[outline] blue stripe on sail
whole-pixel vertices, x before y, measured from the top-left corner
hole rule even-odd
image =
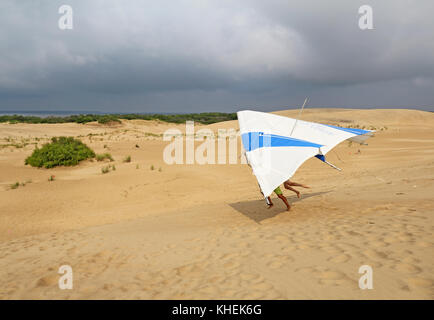
[[[341,127],[330,125],[325,125],[327,126],[344,131],[355,134],[360,135],[366,134],[367,133],[371,131],[363,130],[364,129],[348,128]]]
[[[252,151],[259,148],[266,147],[290,147],[294,146],[299,147],[314,147],[319,148],[323,146],[321,145],[302,140],[289,137],[270,134],[265,134],[262,132],[249,132],[241,135],[244,148],[247,151]]]

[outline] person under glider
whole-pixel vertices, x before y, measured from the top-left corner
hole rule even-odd
[[[373,135],[373,131],[353,128],[347,128],[304,121],[268,113],[245,110],[237,112],[242,142],[247,162],[256,177],[261,192],[266,200],[268,205],[272,205],[270,195],[274,192],[284,201],[289,211],[290,207],[279,186],[283,183],[286,188],[299,194],[292,186],[306,187],[289,181],[299,167],[308,159],[315,157],[335,169],[341,170],[326,160],[326,154],[339,143],[348,139],[355,142],[362,143],[368,138]]]
[[[299,183],[293,182],[288,179],[288,180],[283,183],[284,187],[289,190],[294,191],[292,192],[296,193],[297,197],[300,198],[300,192],[292,187],[296,186],[306,188],[310,188],[310,187]],[[277,188],[273,190],[276,195],[283,201],[287,208],[287,211],[289,211],[291,207],[286,197],[284,195],[279,185]],[[269,195],[267,198],[268,209],[270,209],[274,205]]]
[[[296,192],[297,197],[300,198],[300,192],[292,187],[299,187],[306,188],[310,188],[310,187],[303,184],[298,183],[291,181],[288,178],[288,180],[284,182],[284,186],[286,190],[287,189],[293,191],[295,194]]]

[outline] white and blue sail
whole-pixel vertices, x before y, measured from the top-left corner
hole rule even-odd
[[[333,148],[341,142],[348,139],[361,143],[371,135],[373,131],[351,128],[345,128],[294,119],[273,114],[246,110],[237,113],[242,141],[247,160],[257,179],[262,192],[266,198],[282,183],[293,176],[297,169],[309,158],[314,157],[326,162],[325,155]]]

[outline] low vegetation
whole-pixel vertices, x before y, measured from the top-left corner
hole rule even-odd
[[[388,126],[382,126],[364,125],[355,124],[352,124],[344,126],[343,127],[347,128],[353,128],[367,130],[373,130],[377,131],[379,130],[381,131],[389,129],[386,127]],[[338,125],[340,127],[342,127],[342,126]]]
[[[116,167],[113,165],[108,165],[101,168],[102,175],[103,174],[105,174],[111,171],[111,170],[114,171],[116,170]]]
[[[110,161],[114,161],[114,160],[110,153],[106,153],[102,154],[97,154],[95,157],[96,160],[99,161],[109,160]]]
[[[156,133],[145,132],[144,135],[146,137],[161,137],[164,135],[162,134],[154,134]]]
[[[132,120],[158,120],[173,123],[183,123],[189,120],[204,124],[209,124],[224,121],[233,120],[237,119],[236,113],[228,113],[211,112],[207,113],[172,114],[107,114],[103,115],[91,114],[72,115],[60,117],[53,116],[47,117],[28,116],[18,115],[4,115],[0,116],[0,122],[19,123],[80,123],[97,122],[102,124],[119,123],[121,119]]]
[[[129,154],[128,156],[124,158],[123,162],[127,163],[131,162],[131,157]]]
[[[117,116],[113,115],[104,115],[100,117],[99,117],[97,121],[101,124],[120,124],[121,122],[118,118]]]
[[[0,139],[7,143],[4,143],[0,142],[0,150],[5,148],[12,147],[16,148],[17,149],[24,148],[29,145],[37,145],[38,138],[34,138],[35,142],[32,142],[30,138],[17,138],[7,137],[2,139]]]
[[[20,186],[19,182],[17,182],[15,183],[10,185],[10,189],[16,189]]]
[[[25,163],[35,167],[51,168],[57,166],[71,166],[76,165],[83,160],[95,157],[95,153],[87,146],[79,140],[69,137],[53,137],[51,143],[43,144],[42,148],[37,148],[33,151],[32,155],[25,159]]]
[[[23,187],[32,182],[33,181],[29,179],[29,180],[19,183],[21,182],[17,182],[13,184],[12,184],[9,186],[11,190],[12,189],[16,189],[21,186]]]

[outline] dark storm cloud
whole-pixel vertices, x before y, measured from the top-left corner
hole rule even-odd
[[[66,109],[111,111],[168,112],[204,111],[212,110],[229,111],[247,107],[268,110],[298,105],[309,95],[313,106],[378,107],[414,107],[434,109],[434,24],[430,15],[433,7],[430,1],[385,1],[373,0],[369,2],[349,1],[230,1],[71,1],[3,1],[0,6],[0,109]],[[363,4],[370,4],[374,11],[374,30],[363,31],[358,28],[358,7]],[[63,4],[70,4],[74,11],[74,29],[63,31],[57,27],[58,9]]]

